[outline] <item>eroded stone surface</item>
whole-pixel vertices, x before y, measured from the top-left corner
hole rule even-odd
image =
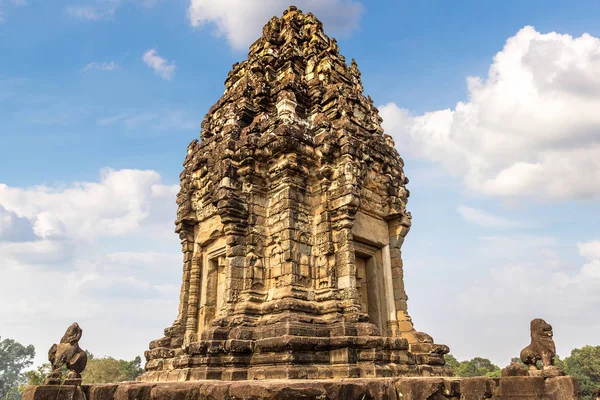
[[[573,378],[561,377],[546,379],[539,377],[519,377],[495,379],[485,378],[419,378],[396,378],[280,381],[276,380],[232,382],[222,381],[173,382],[169,383],[124,383],[117,385],[99,385],[82,387],[88,400],[126,400],[130,399],[145,400],[210,400],[232,399],[239,400],[270,400],[274,399],[287,400],[301,399],[308,400],[350,400],[354,399],[385,400],[479,400],[487,399],[500,400],[575,400],[580,398],[579,389]],[[28,387],[23,398],[39,400],[76,399],[72,397],[55,397],[57,386]]]
[[[556,354],[555,345],[553,338],[553,333],[552,326],[542,319],[538,319],[531,320],[530,327],[531,343],[521,351],[520,356],[523,363],[529,367],[529,375],[534,376],[541,376],[546,378],[564,375],[563,371],[555,365],[555,358]],[[541,361],[542,369],[538,370],[537,365],[537,361]]]
[[[28,386],[23,393],[22,400],[87,400],[84,391],[80,385],[46,385],[44,386]],[[114,398],[112,397],[106,397],[107,400]],[[97,396],[96,399],[101,400]]]
[[[51,372],[44,382],[47,385],[80,385],[82,380],[81,374],[84,370],[87,364],[87,354],[79,347],[79,341],[82,336],[82,330],[77,323],[73,323],[66,331],[59,343],[53,344],[48,352],[48,359],[52,368]],[[69,371],[64,381],[62,374],[63,366]]]
[[[358,378],[450,375],[443,358],[449,347],[435,344],[429,335],[415,331],[407,310],[400,248],[411,225],[403,163],[390,136],[383,133],[380,116],[370,97],[364,97],[360,71],[354,59],[348,66],[336,43],[324,34],[321,22],[310,13],[305,14],[292,5],[281,18],[273,17],[263,29],[263,35],[251,46],[247,60],[234,65],[226,80],[224,96],[210,109],[202,124],[201,141],[194,140],[188,147],[181,178],[176,229],[181,239],[184,263],[179,312],[175,323],[165,330],[165,336],[150,343],[145,374],[139,379],[149,381]]]

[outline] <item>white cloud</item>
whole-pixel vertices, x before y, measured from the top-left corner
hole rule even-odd
[[[36,351],[35,364],[46,362],[46,350],[61,337],[67,327],[74,321],[79,322],[85,332],[81,345],[95,354],[109,355],[130,360],[143,353],[149,341],[158,337],[163,328],[169,325],[176,316],[181,265],[181,258],[176,245],[172,254],[152,252],[139,254],[140,261],[135,264],[126,258],[117,262],[110,260],[119,257],[119,253],[109,253],[103,256],[81,254],[68,262],[69,270],[59,264],[42,268],[24,264],[1,270],[0,291],[0,301],[11,306],[0,309],[0,318],[2,322],[2,337],[10,337],[27,344],[34,344]],[[132,241],[131,236],[122,239]]]
[[[174,248],[172,253],[168,254],[150,251],[146,252],[122,252],[110,253],[89,259],[77,260],[76,265],[76,272],[80,278],[76,284],[80,291],[92,294],[97,297],[115,298],[113,297],[154,298],[160,297],[160,292],[165,290],[161,282],[168,282],[174,274],[165,271],[165,266],[171,266],[175,268],[181,263],[182,257],[177,252],[178,248]]]
[[[75,183],[65,188],[54,188],[39,186],[23,189],[0,184],[0,204],[6,210],[29,220],[33,224],[36,235],[43,238],[55,232],[60,232],[70,237],[82,240],[92,240],[101,236],[112,236],[139,231],[141,222],[147,219],[152,208],[169,206],[174,208],[174,203],[162,204],[165,200],[174,198],[178,186],[172,186],[165,192],[159,175],[156,171],[122,170],[118,171],[107,169],[102,171],[100,182]]]
[[[158,75],[163,79],[167,80],[171,80],[175,73],[176,66],[174,62],[169,63],[167,60],[158,55],[157,51],[154,49],[150,49],[144,53],[142,58],[145,64],[152,69]]]
[[[83,69],[83,71],[87,71],[93,69],[97,69],[103,71],[113,71],[120,68],[118,64],[117,64],[113,61],[109,62],[104,62],[100,63],[96,62],[92,62],[86,65]]]
[[[4,207],[0,205],[0,241],[9,242],[21,242],[31,240],[35,238],[35,235],[33,231],[33,226],[29,220],[20,216],[13,212],[8,211]]]
[[[591,260],[600,260],[600,240],[578,243],[578,247],[580,255],[587,258]]]
[[[458,102],[455,108],[430,112],[416,117],[392,103],[382,106],[381,111],[386,131],[394,136],[400,150],[441,164],[452,173],[463,176],[465,185],[473,191],[493,196],[512,197],[531,196],[556,199],[587,199],[600,197],[600,115],[597,111],[600,106],[600,39],[585,34],[577,38],[556,33],[541,34],[531,27],[525,27],[507,41],[503,50],[496,54],[486,79],[468,76],[469,102]]]
[[[78,19],[93,21],[98,21],[110,18],[113,16],[117,8],[113,6],[102,8],[85,5],[77,5],[75,6],[70,6],[66,8],[66,11],[69,16],[73,18]]]
[[[41,265],[50,265],[67,262],[71,260],[73,252],[73,244],[68,241],[52,239],[41,239],[24,242],[0,243],[0,254],[3,258],[3,262],[7,265],[13,267],[17,267]]]
[[[461,310],[463,324],[481,327],[471,334],[485,336],[489,342],[496,336],[499,341],[494,349],[487,349],[497,360],[503,358],[507,364],[511,353],[516,355],[525,344],[529,320],[539,317],[554,325],[559,354],[563,357],[569,354],[572,347],[595,343],[585,343],[586,338],[595,337],[600,331],[600,325],[595,318],[600,302],[600,255],[597,242],[578,243],[579,253],[589,259],[584,265],[580,266],[560,260],[554,248],[558,243],[550,238],[497,237],[495,241],[489,239],[484,240],[482,252],[489,255],[487,260],[489,275],[457,293],[458,304],[450,302]],[[490,247],[497,247],[495,252],[488,254]],[[578,331],[585,327],[585,332]]]
[[[190,0],[190,5],[188,11],[189,20],[192,26],[199,27],[209,23],[214,23],[216,27],[216,33],[226,37],[232,47],[239,49],[244,48],[260,37],[261,28],[265,25],[272,16],[281,16],[283,12],[291,4],[286,0],[264,0],[258,7],[255,2],[244,0]],[[354,0],[298,0],[294,3],[305,12],[313,12],[324,24],[325,29],[330,30],[334,33],[344,35],[358,27],[358,23],[364,9],[362,4]]]
[[[520,234],[508,235],[484,236],[478,237],[479,243],[476,247],[482,256],[490,262],[498,264],[521,264],[530,262],[548,268],[556,267],[558,259],[558,255],[554,249],[559,243],[556,237],[548,236],[528,235]]]
[[[70,323],[78,321],[84,330],[83,346],[96,354],[106,354],[130,359],[142,353],[148,341],[159,336],[162,329],[170,323],[176,314],[181,268],[180,244],[173,226],[176,208],[175,197],[179,185],[165,185],[156,171],[103,170],[98,182],[81,182],[55,187],[39,186],[23,188],[0,185],[0,304],[12,305],[0,309],[4,337],[11,337],[23,343],[33,343],[37,351],[36,363],[44,362],[45,350],[60,337]]]
[[[457,209],[458,213],[467,221],[480,226],[496,228],[513,228],[521,225],[520,222],[490,214],[480,209],[469,207],[461,204]]]

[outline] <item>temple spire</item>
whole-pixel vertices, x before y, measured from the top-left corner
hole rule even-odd
[[[416,331],[407,310],[407,297],[404,289],[401,247],[411,225],[403,163],[389,135],[384,135],[379,114],[369,97],[364,97],[360,71],[354,59],[348,65],[335,40],[325,35],[321,21],[291,5],[281,18],[272,18],[263,29],[263,35],[251,45],[247,60],[234,64],[225,82],[225,93],[209,111],[202,122],[201,141],[194,140],[188,147],[181,179],[176,226],[181,241],[184,260],[179,313],[174,325],[165,330],[165,337],[152,342],[147,353],[145,380],[164,379],[177,375],[180,380],[211,379],[318,378],[448,374],[443,357],[449,348],[435,344],[429,335]]]

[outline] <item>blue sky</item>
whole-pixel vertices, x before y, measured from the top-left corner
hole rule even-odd
[[[322,19],[329,34],[337,37],[344,56],[357,59],[366,93],[379,105],[387,133],[391,133],[406,163],[413,225],[403,249],[410,312],[417,327],[450,347],[459,360],[484,355],[503,366],[528,343],[528,320],[541,316],[554,325],[559,354],[566,356],[573,347],[597,343],[600,327],[594,312],[600,304],[600,211],[600,122],[595,116],[600,97],[600,29],[597,24],[600,6],[596,1],[576,1],[577,7],[562,1],[415,1],[301,0],[296,5]],[[41,363],[46,349],[74,319],[81,323],[86,347],[95,353],[132,359],[175,318],[180,271],[179,242],[172,232],[178,179],[187,144],[198,136],[202,118],[224,91],[223,82],[233,63],[244,59],[249,46],[271,15],[280,15],[288,4],[279,0],[258,1],[260,8],[239,0],[102,0],[46,1],[0,0],[0,261],[0,303],[14,305],[0,310],[0,335],[36,345]],[[120,339],[110,333],[121,329]]]

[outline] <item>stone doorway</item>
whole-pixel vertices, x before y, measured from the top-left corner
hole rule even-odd
[[[386,321],[384,321],[385,311],[385,295],[384,291],[381,250],[371,245],[359,242],[355,242],[356,287],[358,292],[358,296],[361,307],[361,312],[368,314],[370,322],[379,328],[380,332],[384,333],[386,329]]]
[[[226,285],[225,264],[225,249],[222,248],[215,251],[207,252],[204,264],[206,267],[203,272],[204,283],[200,303],[201,317],[198,332],[199,334],[206,329],[211,326],[214,319],[219,316],[219,312],[222,307],[224,302]]]

